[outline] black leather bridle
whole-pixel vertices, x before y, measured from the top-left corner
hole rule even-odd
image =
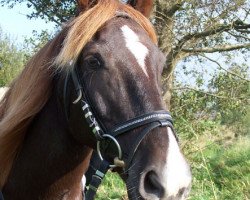
[[[141,142],[150,131],[158,127],[170,127],[173,131],[173,123],[172,118],[169,112],[162,110],[156,111],[139,116],[126,121],[114,126],[111,130],[107,130],[105,127],[96,116],[94,108],[91,104],[91,102],[86,91],[86,87],[79,77],[79,73],[76,66],[70,66],[71,70],[67,75],[65,79],[64,86],[64,108],[67,120],[68,119],[67,98],[67,88],[69,79],[71,78],[73,82],[78,97],[72,104],[76,104],[80,103],[82,108],[83,114],[96,139],[97,145],[97,150],[93,153],[90,164],[89,168],[86,174],[87,182],[86,180],[85,194],[83,194],[85,200],[93,200],[96,194],[96,192],[104,177],[107,171],[112,168],[118,167],[122,167],[126,172],[130,165],[135,153]],[[143,128],[133,143],[130,151],[127,157],[122,154],[122,150],[116,138],[123,134],[140,127]],[[101,151],[100,144],[108,140],[112,141],[116,145],[118,152],[118,156],[114,159],[114,163],[111,164],[103,158]],[[2,192],[0,190],[0,200],[4,200]]]
[[[67,120],[68,118],[67,99],[67,92],[68,82],[71,77],[78,97],[72,104],[76,104],[80,103],[82,108],[83,114],[96,139],[97,145],[97,149],[93,154],[91,160],[89,168],[86,174],[87,182],[86,180],[85,194],[83,194],[85,200],[93,200],[96,194],[96,192],[104,177],[107,171],[112,168],[121,167],[127,172],[135,153],[141,142],[150,131],[158,127],[170,127],[173,131],[173,123],[172,118],[169,112],[162,110],[156,111],[139,116],[126,121],[114,126],[111,130],[107,130],[105,127],[97,117],[95,113],[94,106],[91,105],[91,102],[86,91],[86,87],[79,77],[80,77],[76,67],[70,64],[71,71],[67,75],[65,79],[64,86],[64,108]],[[127,156],[122,155],[122,150],[116,138],[123,134],[140,127],[143,128],[133,143],[130,151]],[[111,164],[103,158],[101,151],[100,144],[103,142],[108,141],[106,140],[112,141],[115,145],[117,149],[118,155],[114,160],[114,164]],[[2,192],[0,190],[0,200],[4,200]]]
[[[136,151],[139,146],[141,142],[150,131],[158,127],[170,127],[173,131],[173,122],[170,113],[164,110],[155,111],[150,113],[147,113],[116,125],[110,130],[107,130],[103,124],[98,119],[95,113],[94,107],[92,105],[89,97],[84,82],[80,78],[80,73],[78,72],[78,68],[71,63],[71,70],[69,74],[65,80],[65,88],[67,88],[69,78],[70,76],[72,80],[78,97],[73,103],[74,104],[80,103],[81,105],[84,116],[96,139],[97,144],[97,148],[94,154],[91,159],[90,166],[86,175],[87,180],[86,184],[85,197],[86,200],[90,200],[94,199],[98,187],[101,183],[108,169],[118,167],[122,167],[126,171],[129,167]],[[143,128],[133,143],[132,147],[129,153],[126,157],[122,154],[122,150],[116,138],[123,134],[140,127]],[[100,144],[104,142],[108,140],[116,145],[118,152],[118,156],[114,159],[114,163],[112,165],[104,159],[101,152]],[[65,91],[64,94],[68,94]]]

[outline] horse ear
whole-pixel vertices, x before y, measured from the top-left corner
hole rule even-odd
[[[97,3],[97,0],[77,0],[78,13],[79,13],[83,12],[87,10]]]
[[[128,0],[127,3],[128,4],[130,5],[140,12],[146,17],[149,18],[152,10],[153,8],[153,0]]]

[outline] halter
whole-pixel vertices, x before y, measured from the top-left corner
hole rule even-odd
[[[155,111],[153,112],[144,114],[114,126],[111,130],[107,130],[105,127],[97,117],[95,109],[95,107],[91,105],[91,102],[85,87],[84,83],[80,81],[79,77],[80,77],[76,67],[71,63],[72,71],[66,77],[65,81],[64,92],[64,101],[66,100],[67,88],[68,81],[71,76],[77,95],[77,99],[72,104],[76,104],[80,103],[82,108],[83,114],[85,118],[95,137],[97,143],[97,147],[96,152],[94,152],[91,159],[89,168],[86,174],[86,178],[85,197],[86,200],[91,200],[95,198],[96,192],[104,177],[107,171],[112,168],[121,167],[126,171],[129,167],[138,148],[140,144],[147,134],[152,130],[158,127],[170,127],[173,131],[173,122],[170,113],[164,110]],[[122,150],[119,143],[116,138],[126,133],[139,127],[143,128],[132,145],[132,147],[127,155],[123,155]],[[114,158],[114,163],[111,164],[103,158],[102,153],[101,144],[106,142],[110,142],[114,143],[118,153],[118,156]]]

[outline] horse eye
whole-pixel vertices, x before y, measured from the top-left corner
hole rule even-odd
[[[97,69],[101,67],[101,61],[97,58],[93,56],[89,57],[86,61],[88,66],[93,69]]]

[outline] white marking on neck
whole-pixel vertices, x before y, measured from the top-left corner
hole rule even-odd
[[[86,179],[85,175],[83,175],[82,180],[81,180],[83,189],[84,191],[86,184]]]
[[[191,176],[190,169],[179,148],[179,146],[177,142],[173,132],[172,132],[171,128],[168,127],[169,145],[167,155],[167,161],[166,166],[163,173],[165,181],[164,186],[166,187],[168,196],[176,196],[181,188],[187,188],[190,186],[191,182]],[[180,198],[183,199],[184,197]]]
[[[147,77],[148,77],[148,74],[146,68],[145,61],[147,54],[148,56],[149,51],[147,47],[141,43],[137,34],[131,29],[126,25],[124,25],[121,29],[125,38],[126,44],[126,46],[131,52],[135,57],[138,63]]]

